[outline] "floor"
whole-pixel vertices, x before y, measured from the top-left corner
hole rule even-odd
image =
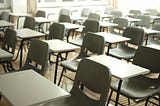
[[[46,72],[45,77],[51,81],[53,81],[54,75],[54,70],[55,64],[49,64],[49,66]],[[73,83],[73,81],[71,81],[65,78],[64,79],[63,77],[62,82],[60,86],[61,87],[67,91],[69,92],[71,90]],[[120,103],[121,103],[126,106],[128,106],[128,103],[127,105],[128,101],[127,98],[126,98],[122,96],[120,96]],[[0,102],[0,106],[10,106],[6,99],[2,97],[1,101]],[[17,60],[13,62],[14,68],[17,69],[18,69],[19,65],[19,57]],[[144,102],[143,102],[136,104],[132,101],[131,102],[131,106],[144,106]],[[74,51],[73,53],[69,53],[69,58],[73,58],[77,56],[77,52],[75,53]],[[97,95],[90,92],[86,90],[92,97],[97,98]],[[67,76],[68,75],[73,78],[74,78],[74,74],[70,72],[67,72]],[[0,64],[0,74],[4,73],[2,66]],[[59,67],[58,74],[60,74],[60,73],[62,69],[63,68]],[[110,104],[113,105],[114,105],[114,102],[111,101]],[[24,54],[26,57],[27,52],[25,52]],[[112,95],[112,98],[115,98],[115,93],[113,97]],[[55,60],[55,57],[52,57],[53,60]],[[152,104],[150,104],[150,106],[155,106]],[[22,59],[25,60],[25,58]],[[24,64],[24,61],[23,62]]]

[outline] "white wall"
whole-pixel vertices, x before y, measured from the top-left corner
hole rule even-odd
[[[141,10],[143,12],[146,10],[144,9],[150,8],[158,10],[160,13],[160,0],[118,0],[118,5],[119,3],[118,8],[118,10],[124,11],[126,14],[129,10],[134,9]]]
[[[27,11],[27,0],[12,0],[11,7],[12,5],[12,12],[17,13],[26,13]]]

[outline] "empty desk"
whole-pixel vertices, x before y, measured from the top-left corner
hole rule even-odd
[[[9,102],[11,105],[16,106],[30,106],[42,104],[56,99],[61,99],[61,98],[70,96],[70,94],[50,81],[44,77],[32,70],[26,70],[22,71],[10,73],[0,75],[0,91],[1,95],[5,97]]]

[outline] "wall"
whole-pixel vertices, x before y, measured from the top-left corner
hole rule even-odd
[[[124,13],[126,13],[130,10],[133,9],[137,9],[142,11],[143,12],[148,8],[150,8],[158,10],[160,13],[160,0],[118,0],[118,5],[119,3],[118,8],[118,10],[124,11]]]
[[[26,13],[27,11],[27,0],[12,0],[11,4],[12,8],[12,12],[17,13]]]

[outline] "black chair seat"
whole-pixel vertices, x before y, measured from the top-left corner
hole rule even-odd
[[[134,57],[136,50],[135,48],[131,48],[125,45],[120,45],[119,48],[110,49],[109,54],[110,55],[117,58],[122,59],[129,60],[127,59],[132,59]]]
[[[142,76],[135,77],[128,79],[127,79],[122,82],[121,91],[120,91],[122,95],[123,95],[131,99],[141,99],[145,98],[145,100],[148,96],[149,94],[150,96],[156,94],[160,89],[160,79],[154,79],[148,78],[144,76],[140,75]],[[115,91],[117,91],[118,85],[118,81],[114,81],[116,82],[111,83],[111,88]],[[144,82],[145,80],[145,84]]]

